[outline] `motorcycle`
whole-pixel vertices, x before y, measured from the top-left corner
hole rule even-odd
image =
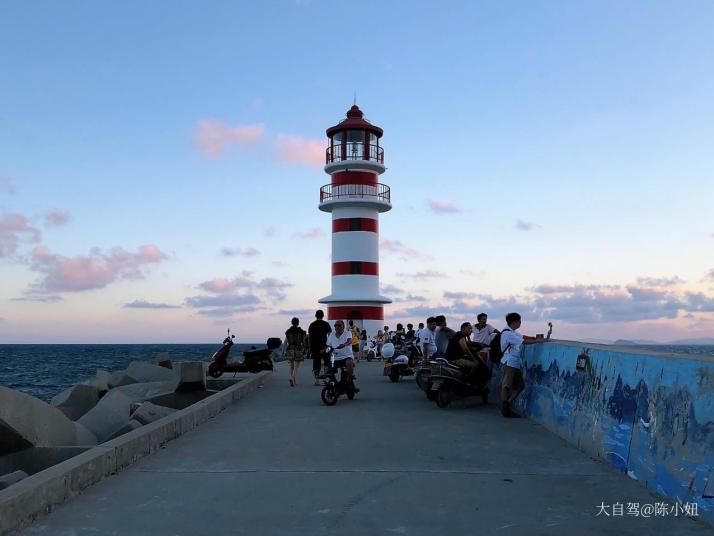
[[[354,376],[347,380],[346,375],[345,360],[341,360],[336,362],[332,359],[334,348],[327,346],[322,352],[330,358],[331,366],[320,378],[327,381],[321,392],[321,398],[324,404],[328,406],[334,406],[341,395],[345,394],[349,400],[353,400],[359,390],[354,383]],[[340,379],[337,379],[337,370],[341,368]]]
[[[483,361],[478,364],[478,380],[474,381],[465,374],[459,367],[443,358],[437,358],[431,366],[430,377],[430,393],[439,408],[443,409],[448,407],[453,399],[474,396],[480,396],[483,404],[488,404],[488,382],[491,376],[491,372]],[[478,358],[486,360],[488,351],[481,351]]]
[[[399,382],[402,377],[414,375],[414,371],[410,364],[410,360],[408,356],[401,352],[401,347],[398,351],[392,343],[387,343],[383,346],[382,353],[386,359],[383,371],[383,375],[388,377],[394,383]]]
[[[221,348],[214,353],[208,367],[208,375],[214,378],[219,378],[225,373],[246,373],[257,373],[266,370],[273,371],[272,351],[281,346],[281,342],[279,338],[269,338],[267,341],[267,348],[263,349],[254,349],[243,352],[243,361],[228,362],[231,349],[234,344],[235,335],[230,335],[230,329],[228,329],[228,335],[223,341]]]

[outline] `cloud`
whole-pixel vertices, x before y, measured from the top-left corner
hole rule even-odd
[[[264,236],[268,237],[272,237],[278,235],[278,231],[276,227],[271,225],[264,230]]]
[[[198,150],[205,156],[215,158],[224,154],[230,143],[234,143],[240,146],[248,147],[252,146],[261,139],[265,131],[265,126],[260,124],[230,127],[220,121],[214,120],[202,120],[197,123],[196,130],[194,134],[194,143]]]
[[[461,212],[461,209],[454,205],[451,201],[444,199],[438,200],[428,200],[428,206],[431,211],[435,213],[442,214],[456,213]]]
[[[293,286],[292,284],[277,279],[272,277],[262,279],[257,285],[256,288],[265,292],[269,296],[279,301],[284,300],[286,296],[284,292],[286,289]]]
[[[0,176],[0,193],[13,194],[15,193],[15,189],[13,184],[11,178],[6,176]]]
[[[271,264],[277,267],[286,267],[290,265],[286,262],[282,261],[272,261]]]
[[[300,239],[312,239],[324,236],[325,233],[323,229],[318,227],[315,227],[305,232],[299,233],[295,233],[293,236]]]
[[[49,227],[58,227],[62,226],[66,224],[70,221],[71,217],[70,213],[67,211],[58,210],[54,210],[45,215],[45,225]]]
[[[297,136],[291,136],[283,134],[279,134],[276,139],[276,148],[278,160],[284,162],[292,164],[307,165],[320,168],[325,165],[325,142],[321,140],[313,140],[307,139]]]
[[[148,302],[144,300],[135,300],[132,302],[130,302],[123,305],[124,308],[147,309],[177,309],[181,307],[178,305],[174,305],[162,303],[154,303]]]
[[[58,295],[36,294],[30,293],[26,293],[26,295],[18,298],[13,298],[12,301],[25,302],[53,303],[63,301],[62,297]]]
[[[185,302],[187,306],[195,308],[212,307],[243,306],[241,305],[256,305],[261,303],[261,300],[256,296],[252,294],[239,295],[235,294],[222,294],[214,296],[208,296],[204,295],[191,297],[186,298]]]
[[[420,259],[425,260],[430,260],[434,258],[426,253],[415,249],[406,247],[401,241],[394,240],[380,239],[379,248],[380,246],[380,252],[386,254],[398,254],[402,260],[416,260]]]
[[[311,309],[282,309],[277,311],[276,310],[276,314],[284,315],[293,317],[297,317],[306,315],[310,315],[314,314],[315,310]]]
[[[447,299],[461,300],[466,299],[471,299],[476,297],[476,293],[464,292],[457,292],[445,291],[442,296]]]
[[[245,305],[247,306],[233,307],[222,307],[210,309],[203,309],[198,311],[197,314],[204,316],[211,317],[225,318],[248,313],[264,310],[266,308],[253,305]]]
[[[714,281],[714,269],[711,269],[705,276],[705,280]]]
[[[51,253],[49,249],[41,245],[34,249],[31,256],[31,269],[43,273],[43,279],[36,285],[36,289],[46,292],[76,292],[103,288],[115,281],[124,280],[141,279],[145,277],[145,267],[168,259],[167,255],[162,252],[153,243],[139,247],[136,252],[129,252],[119,247],[103,253],[100,249],[94,249],[86,256],[67,257]]]
[[[445,278],[449,276],[439,271],[433,270],[426,270],[424,271],[420,271],[413,273],[397,273],[396,275],[400,277],[407,278],[422,279]]]
[[[388,284],[388,285],[382,287],[381,289],[381,293],[394,295],[395,294],[400,295],[405,293],[405,290],[396,286],[392,284]]]
[[[237,256],[248,257],[254,257],[260,255],[260,251],[252,247],[246,248],[237,248],[225,247],[221,249],[221,255],[227,257],[233,257]]]
[[[647,277],[641,277],[637,278],[637,284],[643,286],[666,287],[685,283],[685,281],[675,275],[674,277],[668,278],[663,277],[659,278]]]
[[[0,258],[14,254],[21,242],[26,242],[37,243],[41,238],[41,232],[30,224],[28,219],[24,215],[13,213],[9,213],[4,215],[0,216]]]
[[[229,293],[241,288],[253,288],[257,283],[251,279],[251,272],[247,271],[243,271],[241,275],[231,279],[219,277],[201,283],[197,286],[202,290],[213,293]]]
[[[516,223],[515,224],[515,228],[522,231],[528,231],[533,230],[536,226],[536,224],[531,222],[527,222],[520,219],[517,219]]]

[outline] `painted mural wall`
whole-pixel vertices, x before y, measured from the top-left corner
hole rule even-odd
[[[554,341],[543,344],[527,346],[525,350],[526,388],[519,401],[519,409],[528,416],[595,457],[599,458],[656,492],[674,501],[697,502],[700,517],[714,523],[714,437],[714,358],[638,351],[620,347]]]

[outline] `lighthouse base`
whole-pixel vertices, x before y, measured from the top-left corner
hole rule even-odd
[[[362,303],[358,304],[341,303],[327,306],[327,317],[330,323],[339,320],[344,320],[346,328],[349,327],[348,321],[352,320],[354,325],[361,330],[366,330],[369,337],[376,337],[378,330],[383,328],[384,313],[382,304],[366,304]]]

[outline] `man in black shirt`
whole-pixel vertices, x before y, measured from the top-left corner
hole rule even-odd
[[[325,356],[322,352],[326,345],[327,337],[331,333],[332,329],[329,323],[323,320],[324,314],[322,310],[317,310],[315,314],[316,320],[309,325],[308,332],[308,345],[313,361],[313,372],[315,379],[314,385],[319,386],[319,379],[321,363],[321,355],[324,359],[326,368],[330,367],[329,357]]]

